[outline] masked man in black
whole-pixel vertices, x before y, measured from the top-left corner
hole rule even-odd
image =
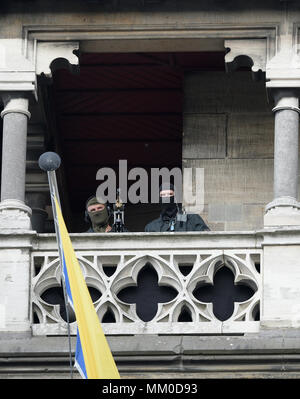
[[[89,198],[86,203],[85,217],[85,221],[90,224],[90,228],[87,232],[103,233],[112,232],[112,233],[119,232],[129,232],[121,220],[121,227],[119,223],[118,225],[118,220],[110,226],[109,221],[110,217],[114,215],[114,211],[112,210],[112,206],[108,204],[103,200],[98,200],[95,196]]]
[[[96,197],[92,197],[86,202],[85,220],[90,223],[90,229],[86,232],[96,232],[100,233],[109,232],[113,229],[109,224],[110,212],[105,202],[102,203],[98,201]]]
[[[147,224],[145,228],[145,232],[188,231],[204,231],[209,229],[201,217],[197,214],[182,214],[181,210],[182,208],[181,204],[176,201],[174,193],[174,186],[168,183],[164,183],[159,187],[160,194],[159,201],[161,205],[161,212],[160,217]]]

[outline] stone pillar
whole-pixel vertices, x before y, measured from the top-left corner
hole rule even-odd
[[[299,123],[299,99],[295,90],[283,88],[272,89],[275,101],[275,106],[273,110],[275,114],[274,167],[274,200],[267,205],[264,221],[263,262],[263,295],[261,307],[261,328],[265,329],[284,328],[300,328],[300,322],[300,204],[297,200],[298,190],[298,145]]]
[[[31,229],[30,217],[31,209],[25,205],[26,144],[27,140],[27,125],[30,114],[28,110],[28,98],[22,93],[17,92],[13,93],[3,93],[2,97],[4,104],[4,109],[1,114],[3,121],[3,140],[0,217],[0,336],[13,336],[23,334],[30,335],[30,254],[34,233]]]
[[[27,131],[27,125],[30,114],[28,110],[28,99],[23,93],[17,92],[15,93],[3,93],[2,96],[4,104],[4,109],[1,114],[3,121],[3,136],[2,159],[1,193],[0,214],[0,229],[31,229],[30,221],[31,209],[24,204],[25,196],[26,151]]]
[[[282,90],[276,92],[276,107],[272,109],[275,114],[275,132],[274,155],[274,198],[286,197],[296,199],[298,192],[298,143],[299,121],[299,100],[297,96],[290,92],[290,96]]]
[[[300,226],[300,204],[297,200],[298,192],[298,161],[299,111],[300,113],[298,94],[292,90],[283,88],[281,89],[273,89],[275,104],[273,111],[275,114],[275,128],[274,151],[274,200],[266,206],[266,214],[264,220],[265,227],[270,226],[283,226],[296,225]]]

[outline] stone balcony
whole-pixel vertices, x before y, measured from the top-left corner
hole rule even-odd
[[[72,242],[82,268],[104,331],[123,378],[172,378],[176,377],[195,378],[232,378],[261,376],[287,378],[300,378],[299,346],[299,263],[300,229],[296,227],[275,227],[256,231],[222,232],[90,234],[70,234]],[[60,270],[56,238],[54,234],[38,234],[34,231],[24,230],[2,229],[0,233],[0,280],[3,288],[0,294],[0,378],[12,378],[25,373],[28,378],[70,378],[67,327],[62,307],[62,299],[48,294],[60,290]],[[231,299],[232,312],[225,317],[219,316],[217,303]],[[71,314],[71,344],[73,357],[76,343],[76,322]],[[220,286],[218,276],[228,270],[231,285]],[[145,316],[144,311],[152,301],[152,313]],[[240,288],[248,294],[243,301]],[[149,293],[152,284],[156,288]],[[152,274],[143,271],[152,269]]]
[[[71,240],[84,274],[88,287],[92,290],[94,303],[105,333],[109,335],[165,334],[169,335],[188,334],[239,334],[259,332],[259,317],[262,292],[261,269],[262,234],[258,232],[191,232],[187,233],[133,233],[111,234],[71,234]],[[38,234],[33,240],[31,255],[31,313],[32,333],[36,336],[54,336],[67,334],[67,325],[62,316],[60,305],[53,300],[46,299],[60,286],[60,267],[55,234]],[[222,301],[222,293],[218,285],[214,283],[215,275],[225,267],[232,277],[231,292],[226,292],[233,298],[231,315],[225,320],[220,320],[216,315],[214,297]],[[140,293],[127,302],[122,295],[129,287],[134,287],[131,296],[140,288]],[[247,298],[235,297],[235,289],[243,286],[249,292]],[[143,317],[143,308],[148,306],[153,299],[154,312],[151,316]],[[76,320],[71,317],[71,333],[76,335]],[[158,281],[142,271],[151,269]],[[201,287],[207,294],[201,296]],[[154,298],[159,292],[163,297]],[[150,294],[145,292],[150,289]],[[209,288],[212,292],[208,295]]]

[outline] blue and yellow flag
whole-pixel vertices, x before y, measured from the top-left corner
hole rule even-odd
[[[57,199],[54,197],[59,233],[58,238],[58,242],[62,256],[63,276],[65,281],[66,293],[69,302],[75,313],[78,327],[77,330],[77,339],[75,359],[75,365],[83,378],[94,379],[120,379],[119,373],[103,331],[97,314],[90,295],[72,245]]]

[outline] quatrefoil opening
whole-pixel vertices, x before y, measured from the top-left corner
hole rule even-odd
[[[230,267],[225,264],[219,264],[216,268],[216,273],[214,274],[213,285],[209,284],[199,285],[194,289],[193,294],[196,299],[205,303],[213,303],[213,312],[216,318],[221,321],[226,321],[233,315],[235,307],[235,303],[241,303],[247,301],[255,294],[255,290],[252,284],[242,280],[235,284],[234,281],[234,275]]]
[[[63,290],[61,286],[55,286],[57,287],[53,287],[49,288],[43,292],[40,296],[43,301],[50,305],[58,305],[59,307],[59,313],[61,317],[64,321],[67,321],[67,317]],[[100,298],[102,294],[98,290],[93,287],[88,287],[89,292],[91,296],[93,303],[94,303]],[[69,322],[75,322],[76,320],[74,312],[69,308]]]
[[[164,285],[158,285],[158,276],[154,267],[148,262],[140,271],[137,278],[137,286],[130,286],[123,289],[116,296],[123,302],[130,304],[136,304],[136,314],[142,321],[147,322],[154,319],[158,310],[158,304],[165,303],[172,301],[178,294],[176,290],[170,286]]]

